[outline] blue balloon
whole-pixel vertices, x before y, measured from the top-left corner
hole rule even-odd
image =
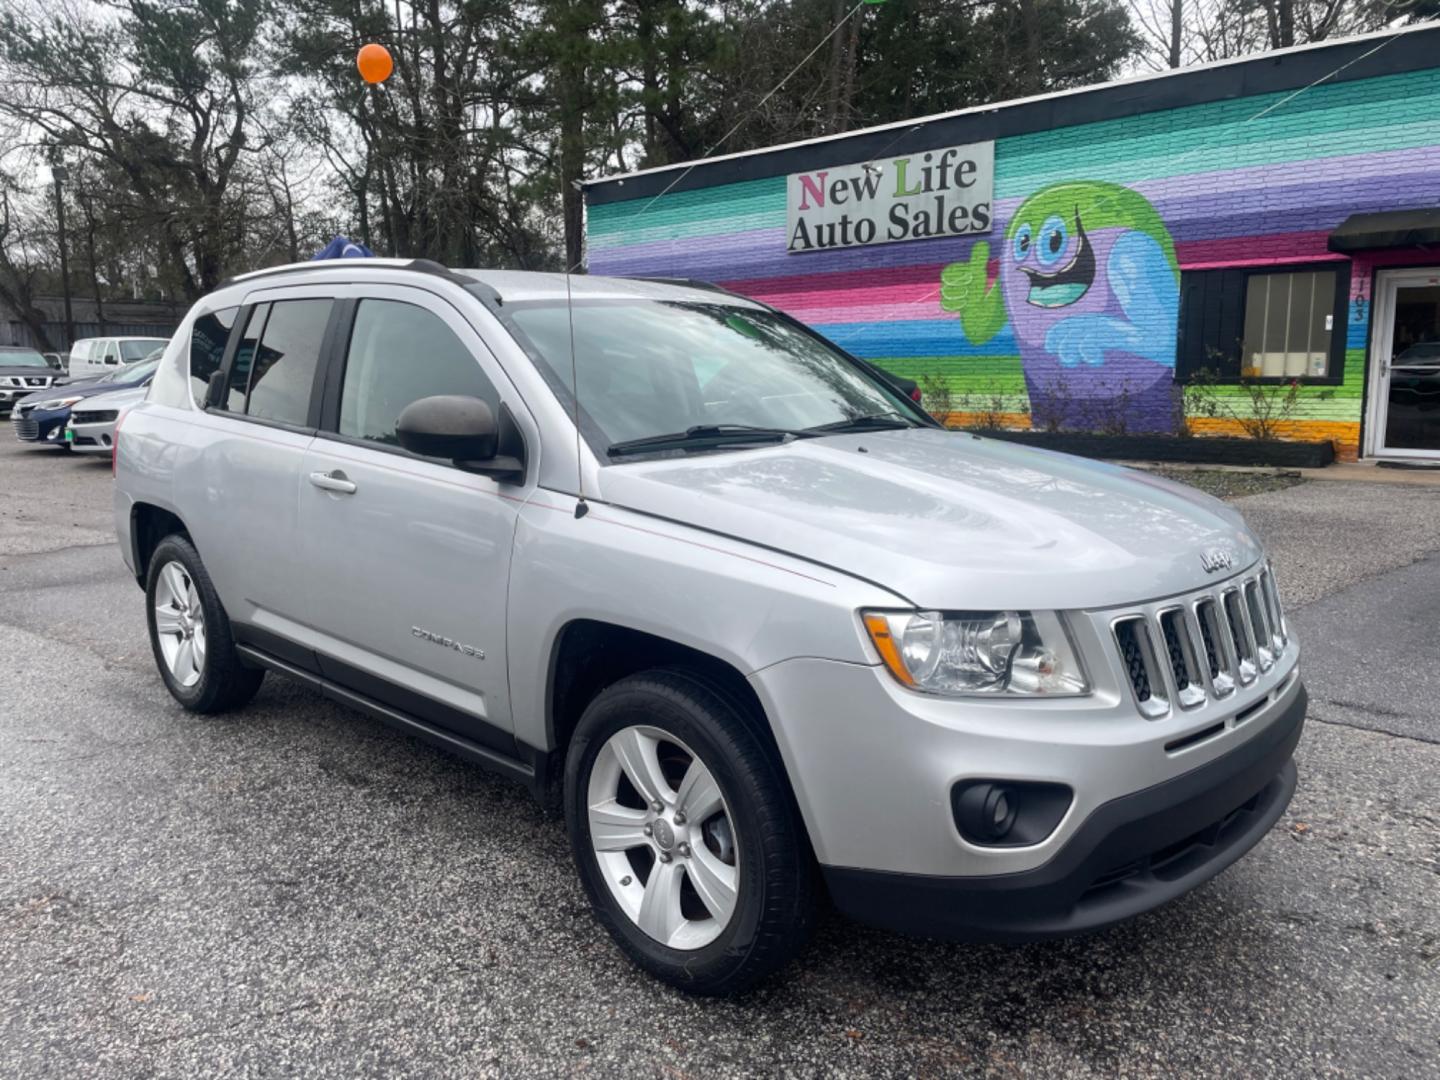
[[[311,261],[346,258],[374,257],[373,252],[363,245],[352,241],[343,236],[337,236],[319,252],[313,256]]]

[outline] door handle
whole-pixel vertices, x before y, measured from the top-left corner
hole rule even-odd
[[[343,471],[335,470],[329,473],[317,471],[309,473],[309,480],[312,485],[320,489],[336,493],[349,494],[356,492],[358,486],[346,477]]]

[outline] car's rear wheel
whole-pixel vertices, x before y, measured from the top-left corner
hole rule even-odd
[[[661,669],[625,678],[596,696],[582,716],[566,757],[566,818],[580,875],[601,922],[635,963],[678,988],[705,994],[730,994],[749,988],[784,964],[804,942],[814,917],[814,879],[808,844],[776,762],[751,727],[742,704],[719,686],[689,672]]]
[[[186,537],[171,535],[160,542],[153,553],[147,575],[147,615],[152,648],[160,674],[172,696],[186,708],[199,713],[216,713],[239,707],[253,698],[263,680],[264,671],[244,665],[236,650],[229,621],[196,550]]]

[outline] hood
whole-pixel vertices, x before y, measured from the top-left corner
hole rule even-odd
[[[127,387],[113,383],[100,383],[90,381],[65,384],[58,383],[46,389],[39,390],[20,399],[20,404],[35,405],[43,401],[58,397],[74,397],[87,398],[128,389]]]
[[[8,377],[15,376],[36,377],[63,378],[64,373],[48,367],[37,367],[29,365],[7,365],[0,361],[0,376]]]
[[[85,400],[85,408],[94,410],[105,409],[122,409],[139,401],[144,400],[148,392],[148,386],[138,386],[111,390],[107,392],[88,395]]]
[[[1237,572],[1261,556],[1261,547],[1234,509],[1198,491],[1135,470],[958,432],[910,429],[792,441],[778,446],[609,466],[601,470],[602,496],[607,502],[776,549],[882,585],[920,607],[956,610],[1008,608],[1098,608],[1173,595],[1212,583],[1200,555],[1223,548]]]

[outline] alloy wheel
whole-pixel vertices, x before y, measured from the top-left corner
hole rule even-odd
[[[737,837],[733,820],[714,775],[697,754],[676,737],[657,728],[637,725],[620,729],[604,743],[591,770],[586,801],[591,845],[605,882],[622,910],[645,935],[670,948],[695,951],[714,942],[729,924],[735,912],[740,880]]]
[[[156,580],[154,601],[155,631],[162,655],[172,677],[181,687],[191,687],[200,680],[205,663],[206,641],[204,614],[200,595],[191,576],[180,561],[170,561],[163,566]]]

